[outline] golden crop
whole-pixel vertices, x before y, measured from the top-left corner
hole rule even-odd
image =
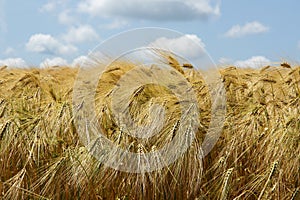
[[[220,69],[226,92],[227,107],[225,124],[221,136],[213,149],[203,160],[199,159],[200,147],[211,120],[211,103],[208,89],[200,75],[188,64],[179,64],[173,57],[168,63],[188,80],[196,92],[200,114],[199,118],[200,124],[195,140],[184,155],[171,165],[150,173],[135,174],[117,171],[107,167],[92,157],[79,140],[72,107],[73,86],[78,70],[77,68],[60,67],[41,69],[18,69],[0,68],[0,198],[9,199],[196,199],[300,199],[300,67],[282,66],[270,66],[260,69],[240,69],[232,66]],[[157,85],[147,85],[138,89],[132,94],[129,106],[130,114],[141,124],[147,124],[148,115],[147,108],[153,104],[162,104],[166,109],[166,122],[161,132],[147,140],[133,138],[117,126],[116,119],[112,116],[110,104],[112,91],[121,77],[136,65],[129,62],[120,62],[109,68],[100,78],[95,98],[100,125],[105,135],[116,144],[140,155],[160,148],[170,141],[176,134],[181,112],[177,98],[165,88]]]

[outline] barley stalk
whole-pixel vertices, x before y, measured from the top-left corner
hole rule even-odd
[[[230,186],[231,182],[232,174],[234,168],[231,168],[226,171],[222,186],[222,190],[220,198],[221,200],[225,200],[228,199],[228,195],[230,190]]]

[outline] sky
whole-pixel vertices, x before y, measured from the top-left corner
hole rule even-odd
[[[152,43],[162,43],[170,49],[175,48],[188,57],[192,52],[198,52],[190,42],[192,40],[205,49],[216,63],[227,65],[232,64],[242,67],[253,67],[286,61],[296,64],[300,63],[300,1],[294,0],[278,1],[238,0],[77,0],[46,0],[42,1],[6,0],[0,0],[0,66],[5,65],[19,67],[35,66],[42,67],[46,65],[77,65],[93,49],[100,43],[118,33],[136,28],[151,27],[158,27],[170,29],[184,33],[180,38],[156,38]]]

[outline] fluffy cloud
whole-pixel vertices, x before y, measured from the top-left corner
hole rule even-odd
[[[44,68],[56,66],[63,66],[76,67],[80,67],[83,62],[89,59],[88,58],[87,56],[80,56],[76,58],[71,62],[73,63],[68,63],[68,61],[60,57],[56,57],[49,59],[51,58],[46,58],[40,65],[41,68]]]
[[[222,57],[218,60],[219,64],[225,65],[228,65],[232,63],[233,62],[231,58]]]
[[[57,5],[56,6],[56,2],[52,1],[49,2],[43,5],[40,9],[41,12],[51,12],[55,10]]]
[[[58,66],[68,66],[68,62],[64,59],[60,57],[56,57],[51,59],[48,58],[43,61],[40,65],[41,68],[49,67]]]
[[[88,57],[86,56],[81,56],[76,58],[75,58],[72,63],[71,66],[76,67],[80,67],[80,64],[81,66],[84,62],[84,61],[88,60]]]
[[[177,53],[186,58],[195,58],[204,54],[205,45],[199,37],[195,35],[186,34],[186,35],[176,38],[168,38],[162,37],[157,39],[149,45],[151,47],[160,48],[171,51],[172,52]]]
[[[78,6],[79,11],[95,16],[110,17],[137,18],[135,19],[162,20],[183,20],[202,19],[206,19],[212,16],[216,16],[220,15],[220,6],[218,2],[213,5],[212,0],[188,0],[184,1],[180,0],[118,0],[82,0]]]
[[[63,10],[58,16],[58,21],[60,24],[69,25],[74,24],[76,21],[76,19],[75,19],[73,15],[72,17],[70,13],[72,12],[69,10]]]
[[[87,25],[81,25],[83,26],[73,27],[63,36],[63,38],[64,40],[69,43],[80,43],[92,41],[98,40],[99,38],[98,34],[96,32],[91,26]]]
[[[233,26],[230,30],[228,30],[225,34],[226,37],[235,38],[241,37],[249,35],[259,34],[264,33],[268,31],[269,31],[269,27],[266,26],[260,23],[261,22],[253,21],[255,22],[246,23],[246,24],[242,26],[238,25]]]
[[[49,13],[53,14],[56,16],[59,23],[65,25],[71,25],[77,22],[76,16],[71,7],[71,5],[69,5],[69,0],[49,0],[47,3],[42,6],[39,10],[40,12],[48,14]]]
[[[61,8],[67,7],[65,6],[68,4],[68,0],[48,0],[48,2],[42,6],[39,10],[41,12],[47,12],[52,13],[50,12],[55,12]]]
[[[5,66],[17,68],[24,68],[28,67],[28,66],[24,60],[20,58],[6,58],[8,59],[0,60],[0,66]]]
[[[271,61],[265,57],[263,56],[254,56],[246,60],[242,61],[240,60],[235,62],[234,65],[238,67],[245,68],[258,68],[272,64],[271,63]]]
[[[72,54],[77,52],[77,48],[75,46],[68,44],[63,44],[56,39],[50,35],[46,34],[34,34],[36,35],[32,35],[26,45],[27,50],[34,52],[41,53],[49,54],[54,55],[63,55]]]

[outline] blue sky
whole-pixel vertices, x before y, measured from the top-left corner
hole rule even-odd
[[[100,42],[119,32],[134,28],[149,27],[160,27],[172,29],[184,33],[187,37],[192,38],[205,47],[215,62],[220,63],[254,67],[258,64],[266,64],[281,61],[296,63],[300,62],[300,2],[295,0],[277,1],[260,1],[256,0],[248,1],[224,0],[122,0],[81,0],[77,1],[65,0],[26,1],[16,0],[0,0],[0,65],[10,65],[25,66],[29,65],[40,66],[44,63],[51,65],[76,63]],[[185,37],[174,41],[166,41],[170,43],[177,42],[179,46],[185,42]],[[185,51],[193,51],[192,45],[190,49],[185,47]]]

